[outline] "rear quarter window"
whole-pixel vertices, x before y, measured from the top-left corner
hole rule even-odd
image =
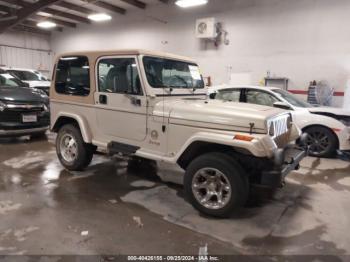
[[[90,93],[90,70],[88,58],[84,56],[71,56],[69,57],[61,57],[58,62],[56,66],[55,88],[56,92],[60,94],[76,96],[88,96]]]

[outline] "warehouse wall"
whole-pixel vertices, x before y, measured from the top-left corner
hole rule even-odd
[[[177,8],[165,8],[161,5],[146,9],[146,11],[134,11],[122,18],[113,19],[113,23],[80,27],[79,32],[72,30],[62,34],[58,33],[53,36],[52,47],[55,52],[90,49],[145,48],[172,52],[193,57],[200,62],[204,75],[211,76],[215,84],[228,82],[232,73],[251,73],[253,83],[257,83],[270,71],[272,75],[289,77],[290,81],[290,89],[305,90],[311,80],[325,80],[338,91],[343,91],[347,80],[350,74],[350,26],[350,15],[350,0],[235,0],[230,1],[216,0],[211,0],[209,6],[190,10],[181,10]],[[230,45],[216,47],[211,43],[206,43],[195,38],[194,33],[195,19],[213,15],[222,23],[229,34]],[[334,105],[341,105],[343,97],[334,97]]]
[[[14,32],[8,32],[0,35],[0,65],[5,66],[12,67],[31,68],[36,69],[42,71],[45,75],[50,75],[51,67],[52,67],[53,55],[51,51],[51,45],[49,36],[40,35],[28,33]]]

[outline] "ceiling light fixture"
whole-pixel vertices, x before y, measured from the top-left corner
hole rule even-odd
[[[48,17],[52,17],[52,14],[47,13],[42,11],[38,11],[40,12],[37,12],[37,15]]]
[[[37,22],[37,26],[41,28],[48,29],[56,27],[57,25],[56,23],[49,21],[43,21],[38,23]]]
[[[178,0],[174,3],[177,5],[183,8],[187,8],[197,6],[204,5],[208,3],[208,0]]]
[[[96,13],[98,14],[93,14],[88,16],[88,19],[93,20],[91,21],[99,22],[111,20],[113,18],[109,15],[104,13]]]

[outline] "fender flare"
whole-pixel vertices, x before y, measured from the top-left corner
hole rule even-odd
[[[66,112],[60,112],[57,116],[55,121],[53,127],[59,122],[61,118],[69,118],[75,120],[75,122],[77,122],[81,132],[83,139],[85,143],[91,143],[92,141],[92,135],[90,131],[87,127],[88,126],[87,121],[85,118],[79,115],[73,114]]]

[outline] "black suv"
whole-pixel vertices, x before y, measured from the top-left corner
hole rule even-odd
[[[0,137],[9,136],[15,136],[30,135],[34,137],[44,136],[49,127],[50,123],[49,100],[48,96],[41,90],[30,88],[28,86],[12,75],[3,70],[0,70]]]

